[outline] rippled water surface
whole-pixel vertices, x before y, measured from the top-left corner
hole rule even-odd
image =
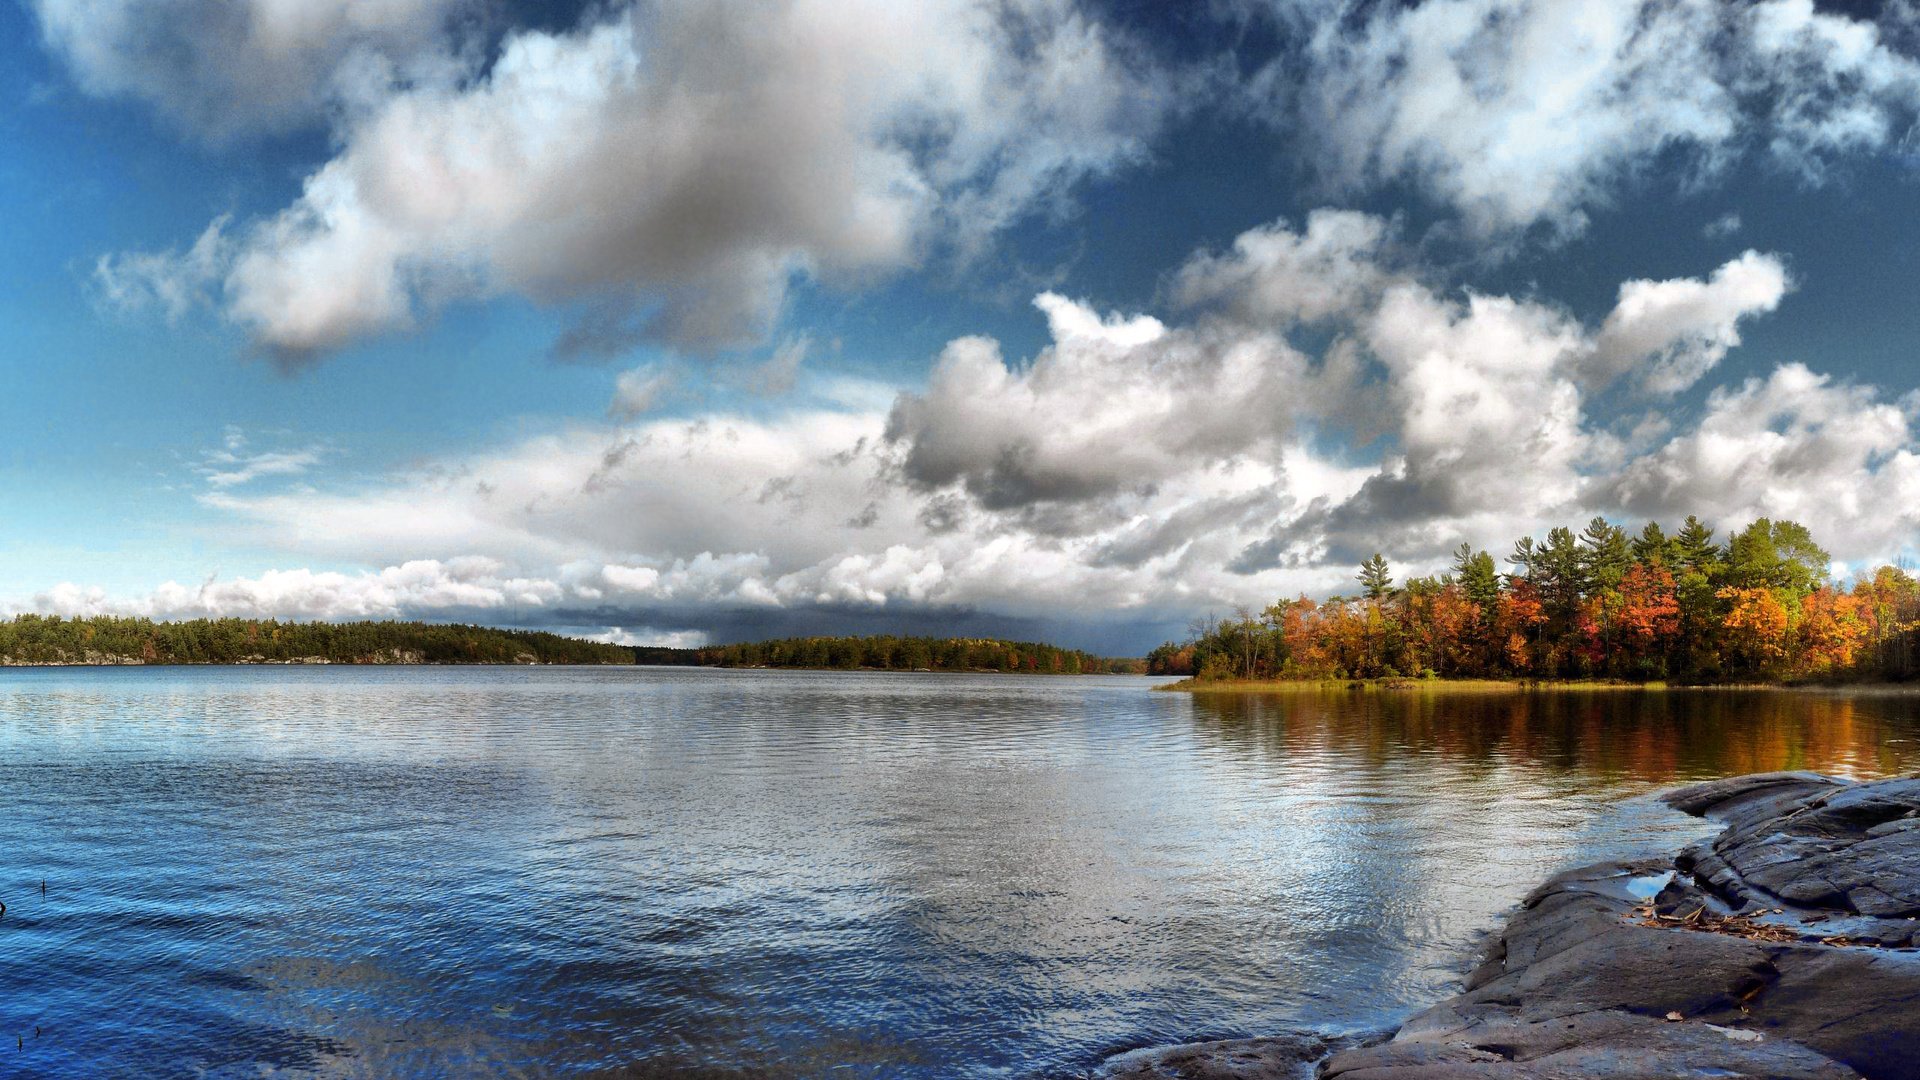
[[[1700,829],[1641,795],[1692,778],[1793,766],[1870,776],[1920,767],[1920,698],[1721,693],[1448,695],[1311,692],[1264,698],[1154,694],[1143,679],[572,669],[276,669],[0,671],[0,901],[0,1041],[15,1072],[78,1076],[1077,1076],[1113,1049],[1193,1037],[1384,1024],[1450,990],[1476,942],[1524,892],[1558,867],[1673,845]]]

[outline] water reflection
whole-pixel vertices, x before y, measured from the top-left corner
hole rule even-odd
[[[735,672],[246,670],[22,671],[0,674],[0,901],[0,1038],[22,1035],[21,1069],[46,1075],[1026,1077],[1071,1074],[1120,1046],[1294,1026],[1386,1023],[1447,990],[1478,936],[1545,874],[1570,863],[1667,847],[1701,828],[1641,794],[1694,777],[1777,767],[1882,774],[1920,766],[1908,699],[1719,694],[1450,696],[1313,693],[1264,698],[1155,694],[1142,680]]]
[[[1196,694],[1195,719],[1221,742],[1275,755],[1319,754],[1339,749],[1359,760],[1380,764],[1420,752],[1453,766],[1508,764],[1577,773],[1592,779],[1661,784],[1749,772],[1806,769],[1858,777],[1899,773],[1920,766],[1920,743],[1912,737],[1920,696],[1732,690],[1609,691],[1361,692],[1313,689],[1270,695]]]

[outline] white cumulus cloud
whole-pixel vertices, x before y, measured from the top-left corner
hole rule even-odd
[[[1601,513],[1625,520],[1699,513],[1729,528],[1763,514],[1806,520],[1844,561],[1896,556],[1920,520],[1920,468],[1912,404],[1793,365],[1708,394],[1702,408],[1603,391],[1619,383],[1662,394],[1710,374],[1746,322],[1783,304],[1790,281],[1779,258],[1749,251],[1695,277],[1623,283],[1612,309],[1589,319],[1545,298],[1461,292],[1431,281],[1394,246],[1387,221],[1318,213],[1299,228],[1276,222],[1181,264],[1168,313],[1108,312],[1052,292],[1036,298],[1050,338],[1031,358],[1008,357],[993,338],[960,337],[943,348],[923,385],[889,393],[865,383],[750,414],[721,410],[585,424],[385,475],[284,487],[215,482],[200,493],[230,540],[302,560],[364,566],[357,574],[292,569],[117,598],[69,585],[31,599],[43,610],[502,619],[730,637],[854,617],[882,629],[915,617],[1063,620],[1176,627],[1196,613],[1347,587],[1356,559],[1380,549],[1403,570],[1435,570],[1462,540],[1487,547]],[[236,432],[225,450],[233,474],[274,469]]]
[[[1876,22],[1816,11],[1810,0],[1621,0],[1423,0],[1408,5],[1328,1],[1271,4],[1276,19],[1297,42],[1249,84],[1259,105],[1312,140],[1309,162],[1332,186],[1364,189],[1407,180],[1458,211],[1471,233],[1485,238],[1541,225],[1562,237],[1583,230],[1593,207],[1611,204],[1617,192],[1666,157],[1696,177],[1712,175],[1755,144],[1766,147],[1771,161],[1816,182],[1844,155],[1888,147],[1907,130],[1920,107],[1920,61],[1892,47]],[[1909,7],[1891,4],[1887,19],[1911,19]]]
[[[263,349],[294,363],[372,335],[407,329],[449,299],[517,293],[542,302],[586,305],[588,323],[562,347],[604,353],[646,336],[689,347],[738,346],[768,333],[795,275],[850,281],[917,263],[936,243],[964,249],[1081,179],[1138,158],[1172,96],[1125,43],[1066,0],[945,0],[909,5],[850,0],[665,0],[611,11],[572,31],[508,34],[484,76],[400,84],[342,121],[339,153],[307,178],[300,198],[281,212],[235,228],[219,289],[224,311]],[[156,278],[139,256],[122,256],[103,267],[133,268]],[[177,272],[198,281],[203,268],[182,258]]]

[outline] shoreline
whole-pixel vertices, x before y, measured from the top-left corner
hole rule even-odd
[[[1722,830],[1669,856],[1589,865],[1558,873],[1531,892],[1486,945],[1459,993],[1416,1013],[1391,1031],[1359,1035],[1307,1030],[1134,1050],[1110,1057],[1092,1074],[1102,1080],[1277,1080],[1309,1077],[1366,1080],[1610,1080],[1656,1076],[1770,1077],[1774,1080],[1847,1080],[1920,1075],[1920,889],[1920,774],[1858,782],[1809,772],[1750,774],[1681,787],[1659,796],[1675,810],[1721,823]]]
[[[995,675],[1055,678],[1105,677],[1127,679],[1148,679],[1154,676],[1124,672],[1053,672],[1001,671],[989,668],[965,669],[921,669],[802,667],[759,665],[693,665],[614,662],[490,661],[374,660],[333,660],[321,658],[203,661],[148,661],[137,658],[76,660],[24,661],[0,656],[0,669],[65,668],[98,668],[339,667],[357,668],[372,667],[520,668],[541,667],[626,668],[667,671],[754,671],[811,673],[934,675]]]
[[[1894,696],[1920,694],[1920,682],[1800,683],[1677,683],[1657,680],[1638,682],[1615,680],[1476,679],[1413,679],[1401,678],[1355,679],[1234,680],[1201,681],[1191,676],[1153,687],[1157,691],[1199,694],[1279,694],[1313,692],[1351,692],[1459,694],[1756,691]]]
[[[526,661],[333,660],[323,658],[303,658],[280,660],[170,661],[148,661],[137,658],[126,658],[62,661],[23,661],[0,657],[0,669],[73,668],[161,668],[278,667],[495,667],[508,668],[531,667],[633,667],[638,665],[617,663]]]

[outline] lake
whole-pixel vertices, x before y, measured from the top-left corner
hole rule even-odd
[[[1920,768],[1920,697],[1727,692],[1480,694],[1304,692],[1264,698],[1153,693],[1148,679],[624,669],[203,668],[0,670],[0,902],[0,1032],[22,1073],[77,1076],[1047,1077],[1081,1075],[1108,1052],[1144,1044],[1295,1028],[1384,1026],[1452,990],[1478,942],[1529,889],[1559,867],[1673,847],[1704,830],[1646,795],[1697,778],[1787,767],[1873,776]]]

